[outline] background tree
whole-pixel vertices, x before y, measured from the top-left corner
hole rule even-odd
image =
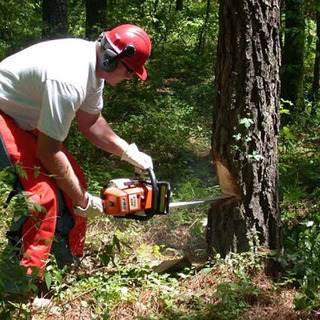
[[[68,29],[67,6],[67,0],[43,0],[43,22],[42,37],[46,39],[60,38],[68,35]]]
[[[205,31],[207,30],[207,26],[210,14],[210,10],[211,0],[207,0],[206,3],[206,13],[203,25],[202,26],[200,29],[199,34],[197,47],[197,51],[199,51],[200,50],[202,45],[205,40]]]
[[[320,66],[320,4],[316,9],[316,46],[315,55],[314,68],[314,72],[312,88],[312,100],[315,101],[317,100],[319,91],[319,86]]]
[[[183,10],[183,0],[176,0],[176,10],[179,11]]]
[[[293,109],[298,110],[302,108],[304,103],[303,98],[304,61],[305,39],[305,23],[304,0],[285,0],[285,21],[284,44],[282,54],[281,81],[281,98],[291,101],[293,104]]]
[[[106,8],[107,10],[107,0],[86,0],[86,38],[90,39],[94,39],[98,37],[99,33],[103,30],[106,29],[107,15]]]
[[[280,23],[280,1],[248,0],[244,1],[220,0],[219,33],[215,88],[216,92],[212,148],[219,182],[222,192],[237,196],[237,201],[231,200],[213,204],[209,215],[207,236],[209,253],[217,252],[225,256],[229,251],[237,252],[248,251],[251,241],[258,238],[260,245],[272,249],[277,249],[281,246],[278,188],[277,136],[279,129],[279,97],[280,81],[279,77],[280,53],[279,27]]]

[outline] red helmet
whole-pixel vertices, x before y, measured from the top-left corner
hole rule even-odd
[[[124,56],[122,59],[125,64],[140,78],[145,81],[147,77],[147,72],[144,66],[145,61],[147,60],[151,53],[151,43],[150,39],[148,35],[144,30],[139,27],[135,25],[129,24],[124,24],[116,27],[109,31],[105,32],[105,38],[112,47],[114,51],[118,54],[122,52],[124,48],[128,45],[133,45],[135,48],[135,53],[129,56]]]

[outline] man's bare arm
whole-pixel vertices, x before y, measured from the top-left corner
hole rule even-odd
[[[75,174],[71,165],[65,154],[61,150],[61,142],[52,138],[48,136],[43,133],[40,133],[38,140],[37,152],[36,155],[44,167],[49,173],[53,175],[56,182],[59,188],[67,194],[73,201],[75,205],[85,208],[88,200],[86,196],[84,188],[81,185],[76,175]]]

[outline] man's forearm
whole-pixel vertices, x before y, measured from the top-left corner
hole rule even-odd
[[[40,133],[38,140],[37,154],[36,155],[45,169],[52,175],[56,182],[59,188],[67,194],[71,198],[75,205],[86,207],[87,201],[84,188],[81,185],[67,157],[61,149],[61,142],[50,137],[42,133]]]
[[[73,200],[74,204],[82,207],[86,207],[87,201],[85,194],[85,189],[81,185],[70,163],[65,154],[61,150],[55,154],[44,156],[40,156],[39,160],[47,171],[52,175],[56,182],[59,188],[69,196]]]

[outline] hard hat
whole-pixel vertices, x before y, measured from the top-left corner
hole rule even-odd
[[[150,38],[144,30],[138,26],[131,24],[122,24],[104,33],[105,40],[109,43],[116,54],[120,55],[122,60],[128,68],[130,68],[140,78],[145,81],[147,77],[147,72],[144,66],[145,61],[148,59],[151,53],[151,43]],[[122,52],[127,50],[128,46],[131,48],[133,46],[134,53],[128,55],[124,54],[121,55]]]

